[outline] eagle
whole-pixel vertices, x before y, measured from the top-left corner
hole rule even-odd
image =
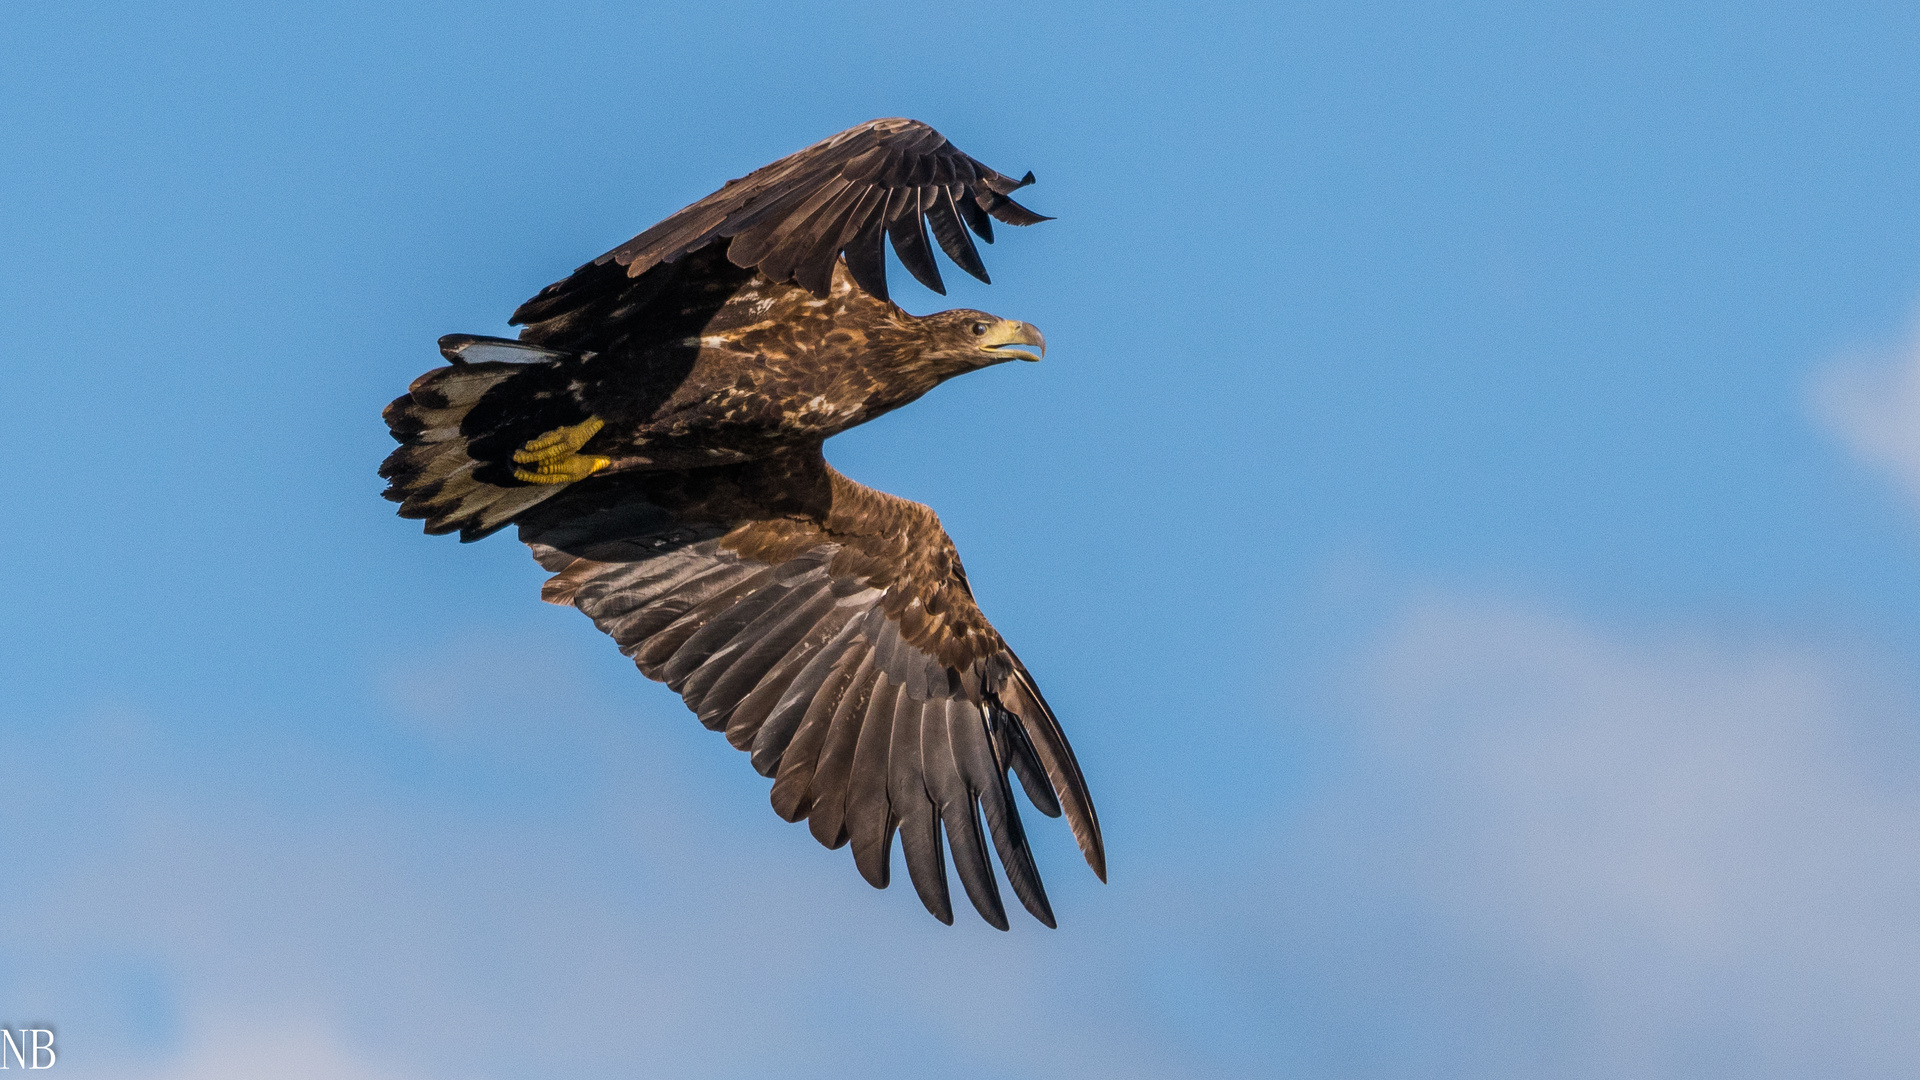
[[[581,610],[650,678],[665,683],[772,781],[772,808],[832,850],[847,844],[864,879],[885,889],[896,832],[914,890],[934,917],[952,924],[947,852],[969,900],[991,926],[1009,928],[988,844],[1020,904],[1048,928],[1056,924],[1012,794],[1011,774],[1041,814],[1065,817],[1090,867],[1105,881],[1104,843],[1087,785],[1061,726],[1024,665],[979,610],[955,547],[931,508],[856,483],[826,463],[823,440],[907,404],[954,376],[1011,360],[1039,361],[1047,343],[1035,326],[967,308],[914,317],[889,298],[883,239],[915,279],[945,295],[933,243],[975,278],[989,280],[969,232],[992,243],[994,220],[1019,227],[1047,220],[1009,197],[1026,184],[981,164],[922,122],[892,117],[861,124],[735,180],[548,286],[512,313],[519,339],[453,334],[438,342],[448,364],[421,375],[383,413],[397,446],[379,469],[400,516],[471,542],[512,524],[547,572],[542,599]]]

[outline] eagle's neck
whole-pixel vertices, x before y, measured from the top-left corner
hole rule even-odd
[[[941,383],[967,370],[947,359],[933,347],[913,316],[900,312],[900,318],[888,320],[869,334],[869,344],[858,365],[864,383],[865,419],[870,419],[914,401]]]

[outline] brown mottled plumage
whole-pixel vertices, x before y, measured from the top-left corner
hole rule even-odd
[[[1032,326],[965,309],[915,318],[888,300],[879,238],[886,235],[910,272],[939,290],[926,228],[961,267],[986,279],[963,224],[991,242],[990,216],[1016,225],[1045,220],[1006,197],[1021,185],[962,154],[923,123],[894,119],[866,123],[739,179],[546,289],[515,312],[520,341],[452,335],[440,343],[452,365],[423,374],[385,413],[399,446],[380,469],[402,514],[471,541],[513,523],[551,577],[542,598],[581,609],[650,677],[664,681],[773,780],[773,807],[830,847],[851,843],[859,871],[877,888],[887,885],[892,837],[898,831],[911,880],[930,912],[951,923],[943,841],[972,903],[993,926],[1008,926],[987,850],[991,841],[1015,895],[1043,923],[1054,924],[1007,782],[1011,771],[1043,814],[1065,814],[1091,866],[1106,876],[1098,822],[1073,752],[1029,674],[979,611],[952,543],[929,508],[864,487],[834,471],[820,454],[824,439],[912,401],[949,377],[1012,358],[1036,359],[1045,342]]]

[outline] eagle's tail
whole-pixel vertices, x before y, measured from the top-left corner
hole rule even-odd
[[[390,483],[383,497],[400,503],[399,516],[424,520],[429,535],[459,531],[465,543],[495,532],[523,512],[559,492],[561,485],[527,484],[513,478],[508,453],[519,442],[510,432],[523,426],[525,404],[540,387],[520,387],[521,382],[545,383],[562,354],[505,339],[452,335],[440,339],[441,352],[454,363],[425,373],[382,412],[398,447],[385,460],[378,473]]]

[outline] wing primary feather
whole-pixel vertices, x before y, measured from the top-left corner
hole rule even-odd
[[[953,729],[963,713],[977,712],[977,706],[943,697],[928,711],[922,737],[923,767],[951,845],[954,867],[968,896],[981,916],[997,929],[1008,930],[1009,926],[980,825],[977,803],[962,774]]]
[[[896,823],[889,806],[887,781],[891,739],[899,701],[909,697],[887,679],[880,679],[861,720],[846,789],[845,828],[859,873],[875,888],[886,888],[889,882],[889,856]]]
[[[945,289],[927,237],[919,190],[913,189],[898,193],[906,196],[897,209],[890,197],[888,235],[900,261],[916,279],[934,292],[945,295]]]
[[[927,218],[934,236],[944,251],[965,271],[983,282],[991,284],[991,280],[960,218],[953,195],[949,187],[943,186],[926,189],[932,193],[932,202],[927,211]]]
[[[1056,924],[1008,784],[1006,762],[998,755],[988,719],[1001,710],[989,704],[956,703],[951,712],[955,756],[970,792],[974,793],[1011,888],[1027,910],[1043,923],[1052,928]]]
[[[1017,181],[1003,174],[988,170],[982,181],[984,187],[997,194],[1005,195],[1021,188],[1035,183],[1035,175],[1030,171]]]
[[[956,208],[969,228],[985,242],[989,244],[994,243],[991,217],[986,213],[977,199],[973,188],[970,186],[963,189],[962,195],[956,197]]]
[[[991,798],[983,792],[980,805],[1011,888],[1024,907],[1039,921],[1049,928],[1057,928],[1057,923],[1024,832],[1024,826],[1012,802],[1011,791],[1002,774]]]
[[[983,209],[994,218],[1011,225],[1026,226],[1053,219],[1035,212],[1004,195],[993,193],[983,193]]]
[[[1104,849],[1097,817],[1081,771],[1058,723],[1025,669],[1015,660],[1015,669],[1001,693],[1002,704],[1013,703],[1013,710],[1020,716],[1061,804],[1070,827],[1089,865],[1103,882],[1107,879]]]
[[[1001,751],[1002,760],[1008,762],[1019,779],[1022,787],[1035,808],[1048,817],[1059,817],[1062,811],[1055,793],[1045,777],[1044,768],[1036,756],[1030,739],[1017,715],[1006,710],[990,699],[988,704],[997,710],[997,736]]]
[[[911,881],[925,908],[945,925],[954,923],[939,819],[926,784],[922,748],[928,712],[940,707],[937,701],[916,701],[904,695],[896,701],[895,726],[890,745],[888,780],[889,804],[898,821],[899,838]]]

